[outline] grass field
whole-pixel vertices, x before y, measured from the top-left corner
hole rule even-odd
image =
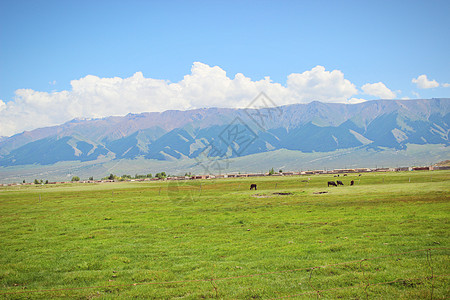
[[[234,299],[267,299],[289,297],[297,299],[322,297],[326,299],[442,299],[450,297],[449,271],[449,255],[450,171],[432,171],[426,172],[377,173],[340,177],[346,186],[327,187],[327,181],[336,179],[329,175],[309,176],[245,178],[176,182],[141,182],[0,187],[0,298],[14,299],[31,298],[141,298],[188,299],[211,298]],[[258,184],[258,191],[248,190],[251,183]],[[352,178],[356,185],[348,186]]]

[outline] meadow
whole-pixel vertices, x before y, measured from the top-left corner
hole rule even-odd
[[[212,298],[227,299],[307,299],[319,297],[326,299],[440,299],[450,298],[449,269],[449,255],[450,171],[418,171],[414,172],[352,174],[340,178],[345,186],[327,187],[327,181],[337,179],[330,175],[267,177],[179,181],[131,182],[0,187],[0,298],[24,299],[74,298],[79,299],[139,298],[186,299]],[[258,191],[249,190],[251,183],[257,183]],[[356,181],[354,186],[349,185],[350,180]]]

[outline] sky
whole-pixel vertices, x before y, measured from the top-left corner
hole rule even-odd
[[[312,102],[356,103],[377,99],[449,98],[450,92],[450,0],[306,1],[171,1],[129,0],[125,1],[103,0],[0,0],[0,136],[8,136],[36,128],[61,124],[75,118],[98,118],[116,115],[173,109],[185,110],[206,107],[245,107],[262,91],[278,105]]]

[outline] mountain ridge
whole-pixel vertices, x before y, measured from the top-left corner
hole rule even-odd
[[[328,152],[344,149],[363,147],[370,149],[388,148],[402,150],[409,144],[441,144],[449,147],[450,117],[450,98],[434,98],[413,100],[376,100],[355,104],[324,103],[316,101],[306,104],[295,104],[273,107],[235,109],[227,108],[203,108],[185,111],[172,110],[161,112],[146,112],[138,114],[128,114],[122,117],[115,116],[89,120],[75,119],[60,125],[27,131],[0,140],[0,166],[12,166],[33,164],[46,165],[64,161],[94,161],[100,159],[134,159],[141,157],[162,161],[214,156],[239,157],[281,149],[305,152]],[[232,139],[230,133],[231,129],[241,134]],[[212,147],[217,153],[204,152]]]

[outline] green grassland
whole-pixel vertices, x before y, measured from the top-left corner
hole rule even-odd
[[[450,297],[449,272],[449,253],[450,171],[429,171],[425,172],[373,173],[340,177],[345,186],[327,187],[327,180],[337,180],[331,175],[242,178],[218,180],[137,182],[0,187],[0,298],[13,299],[74,298],[78,299],[129,298],[197,299],[202,298],[243,299],[268,299],[288,297],[297,299],[321,297],[328,299],[441,299]],[[249,191],[250,183],[258,184],[258,191]],[[350,180],[356,181],[354,186],[349,185]]]

